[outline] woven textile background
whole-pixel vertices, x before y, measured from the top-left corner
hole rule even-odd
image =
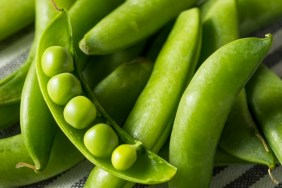
[[[211,188],[275,188],[282,187],[282,168],[279,164],[273,171],[273,176],[281,183],[277,185],[272,182],[267,172],[267,167],[256,165],[234,165],[215,168],[211,184]],[[14,36],[3,42],[0,42],[0,80],[18,68],[26,58],[33,38],[33,28],[27,28],[16,36]],[[85,160],[71,169],[57,176],[39,183],[22,187],[29,188],[70,188],[78,188],[83,187],[89,173],[93,167],[91,163]],[[260,30],[251,36],[263,36],[267,33],[272,33],[274,38],[272,48],[267,57],[265,58],[264,63],[266,64],[282,78],[282,18],[281,21]],[[149,186],[141,185],[135,185],[139,188]],[[157,187],[166,187],[166,185],[164,184]]]

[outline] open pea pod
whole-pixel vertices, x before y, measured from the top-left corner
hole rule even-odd
[[[49,79],[43,72],[41,66],[41,57],[45,49],[50,46],[57,45],[62,46],[72,52],[77,70],[78,68],[78,58],[75,54],[73,46],[71,24],[67,11],[62,11],[58,16],[46,30],[42,37],[37,50],[36,59],[37,77],[38,75],[39,84],[44,98],[50,110],[59,126],[72,143],[80,150],[87,159],[96,165],[106,170],[114,175],[127,180],[147,184],[151,184],[164,182],[170,180],[176,172],[176,168],[152,152],[148,150],[141,144],[138,150],[138,154],[136,162],[129,169],[121,171],[115,169],[112,165],[110,157],[104,158],[99,158],[92,155],[84,145],[83,140],[84,135],[87,129],[75,129],[66,122],[63,116],[63,106],[57,105],[51,100],[47,92],[47,83]],[[112,126],[118,136],[121,143],[134,144],[140,143],[131,137],[118,126],[108,115],[103,109],[91,91],[91,89],[86,86],[87,94],[84,94],[93,101],[98,111],[96,119],[101,120]],[[77,71],[79,77],[82,72]]]

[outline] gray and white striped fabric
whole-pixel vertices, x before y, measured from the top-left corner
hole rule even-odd
[[[268,168],[260,165],[232,165],[230,166],[224,166],[215,168],[211,184],[211,188],[277,188],[282,187],[282,168],[279,164],[272,172],[273,176],[280,182],[278,185],[273,183],[268,174]],[[33,34],[33,28],[25,29],[20,36],[15,37],[0,43],[0,80],[15,70],[26,58],[32,42]],[[57,176],[35,184],[22,187],[29,188],[70,188],[79,188],[83,187],[88,175],[93,167],[91,163],[86,160],[71,169]],[[268,65],[275,73],[282,77],[282,18],[280,21],[257,32],[251,35],[261,37],[268,33],[272,33],[274,38],[271,50],[266,58],[265,57],[264,63]],[[145,185],[137,185],[134,187],[138,188],[149,187]],[[166,185],[164,184],[157,187],[166,187]]]

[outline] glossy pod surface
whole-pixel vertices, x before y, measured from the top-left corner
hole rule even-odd
[[[177,173],[169,183],[170,187],[197,187],[201,188],[208,187],[211,179],[214,160],[214,156],[217,146],[225,121],[237,96],[261,62],[268,51],[272,43],[272,36],[269,35],[265,38],[251,38],[239,39],[229,43],[220,48],[209,57],[200,67],[195,74],[185,91],[179,104],[175,120],[173,126],[170,142],[169,161],[177,167]]]
[[[110,53],[119,49],[123,49],[147,37],[159,29],[168,22],[176,17],[182,11],[192,6],[196,1],[194,0],[161,0],[163,1],[155,0],[148,1],[146,0],[128,0],[104,18],[96,25],[92,29],[86,33],[84,37],[80,42],[80,47],[83,52],[87,54],[106,54]]]

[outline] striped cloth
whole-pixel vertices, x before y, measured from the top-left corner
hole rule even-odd
[[[282,188],[282,166],[278,165],[272,172],[273,176],[280,182],[278,185],[274,184],[268,174],[268,168],[260,165],[233,165],[229,166],[215,167],[210,188]],[[12,37],[8,41],[0,42],[0,80],[15,70],[26,58],[31,45],[32,39],[34,34],[32,28],[27,29],[16,37]],[[89,161],[85,160],[76,166],[61,174],[47,180],[27,186],[23,186],[23,188],[77,188],[83,187],[88,175],[93,167],[93,166]],[[251,35],[254,36],[262,37],[267,33],[273,33],[273,45],[267,57],[265,58],[264,63],[268,65],[275,73],[282,77],[282,20]],[[150,187],[145,185],[136,185],[135,188],[139,188]],[[156,187],[167,187],[165,183]]]

